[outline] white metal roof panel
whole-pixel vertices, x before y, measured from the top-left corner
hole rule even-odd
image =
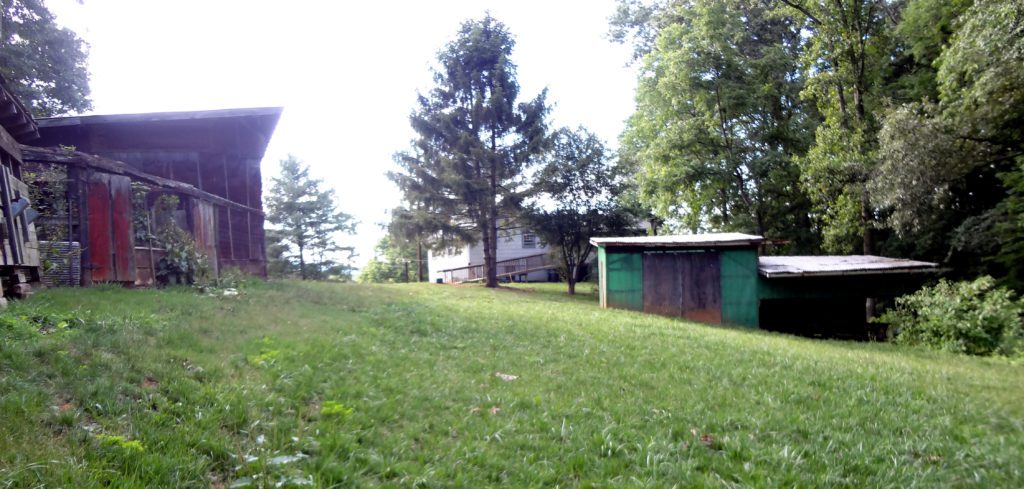
[[[807,276],[869,275],[876,274],[932,272],[937,270],[937,263],[918,261],[869,255],[833,255],[829,256],[765,256],[759,257],[759,274],[767,278]]]
[[[764,240],[761,236],[738,233],[710,233],[706,234],[655,236],[609,237],[591,238],[590,243],[601,247],[696,247],[719,246],[751,246],[760,244]]]

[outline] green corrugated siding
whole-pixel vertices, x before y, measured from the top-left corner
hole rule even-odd
[[[605,263],[604,270],[606,274],[604,281],[606,293],[605,300],[606,307],[629,309],[643,311],[643,277],[642,254],[635,252],[620,253],[608,252],[603,254]]]
[[[720,271],[722,307],[722,319],[724,323],[758,328],[759,321],[758,272],[758,257],[756,249],[744,249],[742,250],[723,250],[720,254]]]

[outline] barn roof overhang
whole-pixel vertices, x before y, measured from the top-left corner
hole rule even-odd
[[[833,255],[829,256],[759,256],[759,274],[766,279],[804,277],[820,277],[862,275],[877,275],[934,273],[940,271],[936,263],[868,255]]]
[[[283,107],[258,107],[210,110],[165,112],[121,114],[75,116],[47,118],[41,118],[37,120],[44,137],[57,137],[59,143],[63,143],[56,134],[65,134],[78,128],[102,127],[106,126],[121,127],[128,126],[133,128],[181,126],[215,127],[227,124],[235,124],[247,131],[251,131],[258,135],[258,142],[246,144],[244,148],[236,149],[262,157],[268,145],[283,111]]]
[[[259,107],[255,108],[244,108],[209,110],[119,114],[42,118],[38,119],[39,126],[44,128],[83,125],[128,123],[132,124],[150,122],[200,120],[210,120],[230,118],[267,118],[272,119],[275,125],[283,110],[283,107]]]
[[[25,143],[37,139],[39,135],[37,122],[33,118],[30,112],[18,98],[12,93],[7,85],[6,80],[0,77],[0,126],[19,143]]]
[[[707,234],[656,236],[610,237],[591,238],[590,243],[595,246],[607,248],[698,248],[721,247],[755,247],[761,244],[765,239],[761,236],[738,233],[711,233]]]

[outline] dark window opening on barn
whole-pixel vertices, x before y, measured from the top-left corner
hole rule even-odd
[[[522,233],[522,249],[533,249],[537,247],[537,237],[533,232],[527,231]]]

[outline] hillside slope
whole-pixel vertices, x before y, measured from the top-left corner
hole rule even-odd
[[[0,315],[0,486],[151,487],[448,486],[747,487],[1024,487],[1024,367],[876,344],[821,341],[704,325],[622,311],[599,309],[593,296],[570,298],[549,287],[498,290],[426,284],[378,286],[284,282],[252,285],[236,297],[196,295],[189,290],[53,290],[16,304]]]

